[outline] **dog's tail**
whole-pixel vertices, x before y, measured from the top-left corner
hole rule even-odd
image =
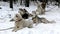
[[[50,23],[57,23],[53,20],[51,21],[48,22]]]
[[[0,31],[9,30],[9,29],[13,29],[15,27],[9,27],[11,28],[1,29],[0,30]]]

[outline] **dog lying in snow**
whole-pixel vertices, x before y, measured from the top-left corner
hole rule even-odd
[[[56,21],[49,21],[45,18],[43,17],[39,18],[36,14],[36,16],[32,18],[33,22],[37,24],[36,25],[39,23],[54,23]]]
[[[42,4],[42,3],[38,1],[37,3],[37,7],[36,12],[35,10],[36,15],[40,15],[45,14],[45,9],[43,9]]]
[[[22,9],[20,8],[18,12],[19,13],[21,14],[22,18],[27,19],[29,19],[27,18],[33,16],[33,15],[29,13],[26,9]]]
[[[32,28],[33,26],[33,21],[29,20],[27,20],[23,19],[21,15],[19,14],[20,13],[16,14],[14,18],[11,20],[10,21],[14,20],[15,22],[15,26],[13,30],[14,31],[16,32],[17,31],[25,27]]]

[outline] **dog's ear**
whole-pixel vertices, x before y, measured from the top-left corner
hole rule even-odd
[[[29,12],[25,9],[24,10],[25,12]]]
[[[18,17],[17,13],[15,17]]]

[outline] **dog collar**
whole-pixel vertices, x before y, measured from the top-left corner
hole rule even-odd
[[[19,20],[15,22],[18,22],[22,20],[22,19]]]

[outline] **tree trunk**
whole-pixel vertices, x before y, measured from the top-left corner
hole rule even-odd
[[[13,1],[15,5],[18,1],[19,0],[13,0]]]
[[[29,7],[29,0],[25,0],[25,6],[28,7]]]
[[[20,5],[22,5],[22,0],[20,0]]]
[[[14,9],[13,8],[13,0],[10,0],[10,8]]]
[[[8,0],[3,0],[5,2]]]

